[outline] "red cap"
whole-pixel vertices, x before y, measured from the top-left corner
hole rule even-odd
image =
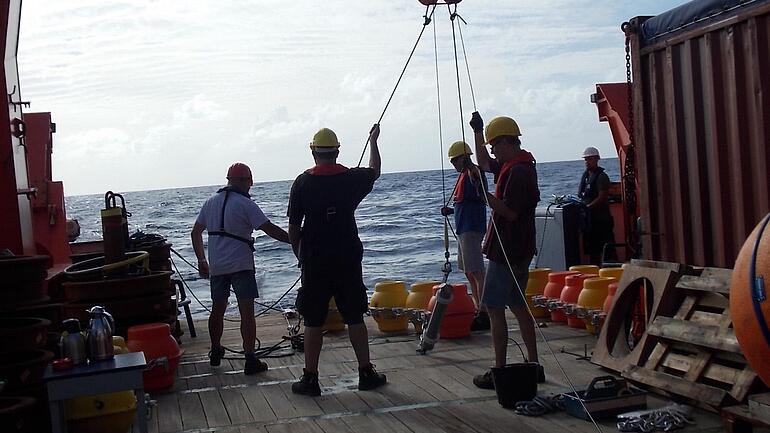
[[[238,162],[231,165],[228,170],[227,175],[227,179],[236,178],[245,178],[252,179],[252,174],[250,168],[246,165],[242,163]]]

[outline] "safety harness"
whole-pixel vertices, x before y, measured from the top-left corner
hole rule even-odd
[[[252,252],[255,252],[254,242],[255,243],[254,238],[245,238],[226,231],[225,228],[225,212],[230,191],[231,192],[242,195],[248,198],[251,197],[247,194],[230,187],[223,187],[216,192],[219,193],[224,192],[225,194],[221,212],[221,222],[219,230],[211,231],[208,232],[209,236],[221,236],[237,240],[245,243],[248,245]]]

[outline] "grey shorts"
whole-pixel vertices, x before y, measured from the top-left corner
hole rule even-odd
[[[485,279],[483,296],[481,302],[485,306],[489,308],[500,308],[504,309],[508,306],[512,307],[525,306],[525,301],[524,294],[528,281],[530,259],[517,262],[511,263],[516,280],[515,282],[507,264],[495,262],[490,259]]]
[[[212,276],[210,277],[211,297],[212,301],[218,301],[227,300],[229,296],[231,286],[235,294],[237,299],[254,299],[259,297],[258,289],[256,281],[254,270],[246,270],[227,274]]]
[[[458,265],[459,269],[467,273],[484,271],[484,260],[482,252],[482,244],[485,233],[469,231],[458,235],[459,240],[458,245]]]

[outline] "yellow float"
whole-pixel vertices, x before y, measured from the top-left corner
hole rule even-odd
[[[322,328],[325,331],[333,332],[337,332],[344,331],[346,326],[342,317],[339,311],[338,311],[335,299],[332,297],[329,302],[329,309],[326,320]]]
[[[394,308],[404,309],[406,306],[407,295],[406,284],[402,281],[391,281],[389,280],[380,282],[375,285],[375,290],[370,302],[370,307],[387,309]],[[394,314],[386,312],[382,312],[375,314],[374,318],[381,332],[401,332],[408,330],[408,317],[404,315],[402,316],[395,316]]]
[[[597,275],[598,276],[600,271],[599,267],[594,265],[574,265],[569,268],[569,271],[575,271],[579,272],[583,274]]]
[[[548,308],[536,306],[533,300],[533,297],[543,295],[544,289],[548,282],[548,275],[553,271],[549,268],[537,268],[529,270],[529,276],[527,286],[525,292],[525,297],[531,311],[535,318],[542,318],[549,317],[549,313]]]
[[[69,426],[72,431],[83,433],[124,433],[130,429],[136,414],[136,399],[133,391],[125,391],[115,393],[73,398],[66,402],[66,410]]]
[[[612,277],[616,279],[616,282],[619,282],[622,276],[624,269],[619,267],[615,267],[611,268],[603,268],[599,270],[599,277]]]
[[[604,302],[608,295],[608,285],[616,281],[614,277],[594,277],[584,281],[583,285],[583,289],[580,293],[577,304],[585,319],[586,325],[586,329],[593,334],[596,332],[596,328],[591,319],[588,313],[594,310],[602,310]]]
[[[428,310],[428,305],[433,293],[433,287],[441,283],[434,281],[423,281],[421,282],[417,282],[411,285],[410,291],[406,299],[405,307],[410,309]],[[415,332],[420,333],[422,332],[422,323],[415,323]]]

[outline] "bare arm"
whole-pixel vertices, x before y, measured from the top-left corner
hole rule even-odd
[[[379,178],[381,173],[381,159],[379,150],[378,145],[378,139],[380,132],[380,128],[379,124],[375,124],[370,131],[370,152],[369,167],[375,171],[375,179]]]
[[[285,230],[271,222],[267,221],[258,228],[269,236],[274,239],[286,243],[290,243],[288,234]]]
[[[196,222],[191,232],[191,239],[194,251],[197,259],[199,275],[204,278],[208,278],[209,272],[209,268],[207,260],[206,261],[205,250],[203,244],[202,232],[206,229],[204,226]]]
[[[301,231],[299,225],[289,224],[288,237],[292,246],[292,248],[296,257],[299,258],[299,247],[301,235]]]

